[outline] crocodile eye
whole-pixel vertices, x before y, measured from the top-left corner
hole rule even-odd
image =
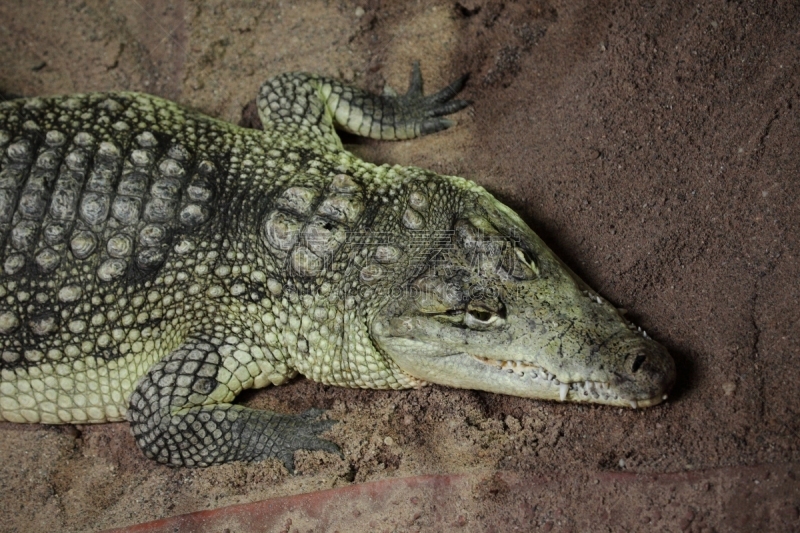
[[[468,312],[472,318],[478,321],[483,322],[487,322],[494,316],[491,312],[483,310],[470,310]]]
[[[505,323],[505,307],[499,302],[495,310],[484,302],[480,301],[472,301],[469,305],[464,316],[464,324],[471,329],[483,330],[500,326]]]

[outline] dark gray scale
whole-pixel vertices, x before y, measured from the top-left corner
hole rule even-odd
[[[141,182],[147,179],[142,173],[132,176],[133,165],[123,155],[128,147],[115,140],[105,140],[98,146],[91,169],[86,182],[85,191],[80,201],[77,219],[74,223],[69,245],[73,258],[81,262],[91,260],[98,278],[106,282],[119,278],[129,266],[129,257],[132,252],[131,224],[138,222],[141,200],[126,194],[120,195],[118,191],[143,193]],[[142,157],[146,158],[150,155],[134,154],[132,149],[129,158],[141,162]]]
[[[276,200],[275,205],[282,209],[290,212],[300,217],[305,217],[309,215],[314,204],[319,195],[319,191],[313,188],[294,186],[285,190],[280,197]]]
[[[334,257],[347,240],[349,231],[359,223],[364,209],[364,203],[361,186],[350,176],[340,174],[335,176],[325,190],[305,185],[292,185],[281,192],[274,201],[272,207],[262,219],[262,238],[277,257],[287,258],[290,271],[301,278],[313,278],[330,267]]]
[[[377,243],[373,242],[375,236],[371,236],[372,245],[377,244],[369,262],[364,263],[359,273],[359,280],[367,285],[373,285],[385,279],[392,279],[389,274],[398,267],[398,263],[403,256],[403,251],[392,243],[397,239],[388,238],[386,243],[380,239]],[[421,190],[411,190],[406,199],[406,207],[403,212],[400,222],[405,229],[412,231],[412,236],[407,242],[413,246],[420,244],[428,248],[427,241],[436,240],[434,236],[419,230],[425,230],[427,226],[426,216],[428,211],[429,203],[427,193]]]
[[[100,145],[95,156],[94,164],[89,175],[83,196],[80,201],[78,214],[81,221],[77,228],[75,236],[88,230],[98,232],[102,231],[110,213],[112,198],[122,166],[122,152],[123,148],[112,142],[104,141]],[[86,258],[91,251],[87,246],[73,246],[73,253],[80,259]],[[78,238],[79,244],[82,239]]]
[[[206,222],[212,215],[212,201],[215,196],[214,177],[217,172],[217,168],[213,162],[208,160],[203,160],[198,163],[193,174],[189,177],[186,192],[183,198],[178,219],[180,223],[185,229],[190,230]],[[188,160],[188,154],[183,150],[176,148],[171,153],[173,160],[179,164]]]
[[[86,132],[80,132],[73,137],[71,145],[67,146],[66,136],[59,131],[51,130],[46,134],[45,145],[49,147],[37,160],[37,167],[49,167],[50,172],[46,173],[47,190],[52,190],[42,224],[42,231],[39,237],[34,262],[40,272],[46,274],[56,269],[67,251],[66,237],[77,214],[78,201],[87,176],[96,141],[92,135]],[[48,165],[42,165],[41,161],[46,158]]]
[[[302,221],[292,215],[279,210],[276,210],[268,214],[263,226],[263,234],[267,244],[269,245],[278,257],[285,257],[285,253],[293,248],[297,241],[302,227]]]
[[[17,228],[20,223],[26,221],[19,216],[17,208],[18,200],[27,177],[34,157],[35,144],[32,138],[13,138],[9,139],[2,158],[2,169],[0,169],[0,224],[2,228],[2,238],[4,245],[4,270],[8,275],[17,273],[25,265],[25,256],[19,251],[26,249],[31,243],[35,236],[31,235],[34,224],[26,223]]]
[[[86,185],[86,190],[80,204],[79,219],[71,236],[70,245],[73,256],[82,261],[99,253],[100,261],[97,267],[97,275],[104,283],[123,277],[132,268],[151,272],[165,261],[175,233],[187,228],[180,223],[178,209],[186,194],[188,176],[187,167],[191,166],[191,156],[186,148],[168,138],[160,141],[152,132],[142,132],[135,136],[127,149],[112,142],[101,143],[95,158],[95,164]],[[205,202],[211,201],[213,194],[205,194]],[[195,226],[207,220],[208,215],[201,221],[195,221]]]
[[[101,240],[98,236],[103,232],[111,212],[112,199],[121,172],[125,147],[115,140],[104,140],[98,144],[91,167],[88,173],[82,195],[78,201],[78,207],[73,217],[54,217],[50,227],[53,234],[61,235],[62,231],[70,231],[67,246],[73,258],[80,261],[93,257]],[[114,100],[107,99],[119,106]]]
[[[303,232],[303,244],[315,254],[324,258],[328,258],[339,249],[346,239],[346,228],[339,224],[333,223],[330,219],[317,215],[310,219]]]
[[[144,208],[144,226],[139,229],[137,237],[136,264],[141,270],[151,270],[161,265],[168,255],[168,248],[172,241],[171,237],[177,232],[198,226],[208,220],[211,210],[206,209],[205,216],[195,219],[193,224],[186,226],[182,211],[186,208],[188,193],[183,190],[188,189],[189,175],[187,168],[192,163],[189,151],[180,144],[172,144],[160,158],[155,168],[154,177],[149,190],[149,197]],[[209,194],[207,201],[213,196]],[[183,210],[180,206],[183,201]],[[195,168],[195,174],[199,171]]]

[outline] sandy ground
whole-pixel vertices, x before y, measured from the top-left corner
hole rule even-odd
[[[385,521],[358,527],[365,531],[585,531],[800,531],[800,151],[800,11],[794,2],[593,2],[561,1],[521,3],[475,0],[422,2],[338,1],[281,2],[27,1],[0,2],[0,91],[23,96],[119,89],[151,92],[236,123],[265,78],[284,71],[303,70],[337,76],[376,91],[387,85],[404,91],[411,61],[420,58],[429,91],[468,71],[473,75],[464,93],[475,105],[459,114],[456,128],[418,141],[391,143],[359,142],[348,147],[369,161],[421,166],[474,179],[518,211],[573,269],[668,348],[676,358],[679,379],[669,403],[641,411],[547,403],[433,386],[417,391],[389,392],[336,389],[304,380],[246,395],[248,405],[294,412],[313,406],[327,407],[340,422],[330,435],[344,450],[344,459],[320,453],[297,453],[299,475],[289,475],[278,462],[175,470],[144,459],[124,424],[84,427],[41,427],[0,424],[0,531],[92,531],[194,511],[376,480],[424,474],[463,474],[473,481],[453,484],[438,496],[451,499],[452,517],[434,513],[428,500],[416,522]],[[287,531],[322,531],[310,523]]]

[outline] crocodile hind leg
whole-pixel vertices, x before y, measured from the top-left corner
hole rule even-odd
[[[342,147],[333,127],[358,135],[383,140],[409,139],[443,130],[453,125],[452,121],[443,117],[469,106],[469,101],[454,99],[466,82],[468,76],[464,75],[436,93],[424,97],[422,78],[418,62],[414,62],[408,92],[402,96],[377,95],[345,85],[336,80],[304,73],[287,73],[270,79],[262,85],[257,100],[260,117],[265,129],[273,129],[282,133],[311,135],[324,138],[337,147]]]
[[[297,450],[323,450],[339,454],[339,448],[334,443],[317,437],[336,422],[331,420],[318,420],[322,410],[312,409],[298,415],[287,415],[230,404],[238,392],[260,377],[263,367],[240,352],[236,355],[230,345],[216,346],[210,342],[189,340],[156,365],[140,380],[130,398],[128,415],[135,440],[146,456],[171,466],[203,466],[234,461],[257,461],[272,457],[281,459],[291,473],[294,469],[293,453]]]

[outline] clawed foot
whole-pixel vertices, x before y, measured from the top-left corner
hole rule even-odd
[[[418,60],[413,62],[408,92],[397,98],[402,107],[406,108],[410,115],[419,117],[419,134],[423,135],[437,132],[450,127],[455,123],[453,121],[442,117],[456,112],[470,105],[471,101],[455,99],[454,98],[463,88],[470,75],[465,74],[436,93],[428,96],[423,96],[423,82]]]
[[[344,457],[339,447],[333,442],[317,437],[332,427],[339,421],[328,419],[319,419],[326,411],[322,409],[312,408],[298,415],[283,415],[292,419],[288,425],[291,429],[291,433],[287,435],[283,446],[277,456],[284,464],[289,472],[295,473],[294,452],[298,450],[321,450]]]

